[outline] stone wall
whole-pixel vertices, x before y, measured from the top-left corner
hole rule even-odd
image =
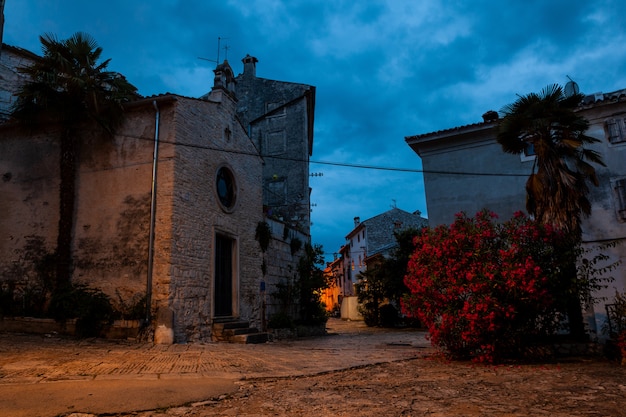
[[[291,229],[284,223],[270,219],[264,220],[270,225],[271,233],[271,238],[269,247],[263,256],[267,266],[267,272],[264,278],[265,288],[264,298],[266,307],[265,310],[265,318],[267,322],[273,315],[281,311],[282,307],[279,300],[274,296],[278,291],[278,284],[287,285],[293,285],[297,278],[297,267],[300,257],[303,256],[303,249],[305,244],[310,242],[310,237],[298,231]],[[292,243],[297,239],[301,242],[300,249],[296,251],[292,251]],[[296,314],[293,305],[288,314]]]
[[[309,174],[306,114],[306,98],[300,99],[285,105],[281,111],[254,122],[251,126],[251,136],[261,151],[266,161],[263,176],[264,187],[266,191],[264,198],[264,203],[270,210],[269,214],[308,234],[310,221],[309,192]]]
[[[256,226],[262,218],[261,160],[242,127],[235,121],[234,103],[226,97],[215,102],[163,95],[156,100],[160,117],[153,271],[151,282],[151,312],[156,319],[158,309],[171,312],[173,340],[179,342],[210,339],[214,300],[214,244],[217,233],[233,240],[233,315],[257,323],[261,322],[260,282],[262,278],[260,249],[255,237]],[[77,199],[74,247],[74,281],[100,288],[121,306],[133,303],[147,293],[150,211],[154,143],[157,112],[150,100],[130,105],[125,122],[113,139],[86,126],[83,132],[83,144],[77,181]],[[52,128],[45,129],[39,136],[4,124],[0,141],[1,207],[4,214],[0,219],[0,268],[3,280],[36,278],[37,260],[54,251],[58,225],[58,133]],[[218,205],[215,187],[217,170],[224,165],[231,170],[236,184],[236,202],[230,211]]]
[[[170,271],[158,270],[155,275],[156,300],[159,304],[167,293],[168,303],[174,314],[174,336],[176,341],[203,340],[210,338],[214,300],[214,287],[215,239],[217,234],[226,236],[234,241],[233,266],[233,316],[259,323],[259,289],[261,276],[260,249],[254,238],[256,227],[262,216],[262,192],[259,181],[261,173],[261,161],[245,132],[234,118],[234,103],[227,97],[221,97],[219,103],[179,98],[173,123],[175,127],[175,153],[167,172],[159,173],[159,182],[162,176],[171,176],[171,186],[158,192],[171,193],[167,210],[171,210],[171,234],[166,232],[162,241],[157,228],[157,251],[168,252],[171,260],[155,259],[155,266],[163,262],[171,265]],[[217,170],[226,166],[233,174],[236,186],[236,201],[232,210],[226,210],[219,204],[215,187]]]
[[[242,124],[246,128],[265,161],[263,173],[264,202],[269,216],[279,219],[292,227],[308,234],[310,230],[309,169],[308,159],[313,145],[313,125],[315,94],[315,87],[304,84],[279,81],[256,77],[256,58],[247,56],[244,60],[244,73],[237,76],[235,92],[238,99],[237,111]]]
[[[30,65],[36,57],[35,55],[30,52],[23,49],[5,45],[0,45],[0,122],[7,119],[11,108],[15,101],[15,94],[20,86],[25,81],[25,76],[19,73],[17,68]]]

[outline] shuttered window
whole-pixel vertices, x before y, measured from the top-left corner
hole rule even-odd
[[[610,143],[618,143],[626,141],[626,118],[615,118],[607,120],[606,124],[606,128],[608,139]]]

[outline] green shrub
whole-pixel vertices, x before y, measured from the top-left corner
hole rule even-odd
[[[391,304],[386,304],[381,306],[379,311],[380,317],[380,322],[381,326],[386,327],[394,327],[398,325],[399,321],[399,313],[397,309]]]
[[[49,314],[58,321],[63,322],[69,319],[76,318],[76,335],[80,337],[99,337],[106,326],[112,324],[115,314],[110,298],[99,289],[90,288],[82,284],[70,284],[69,286],[56,290],[52,297],[49,310]]]
[[[285,313],[279,313],[272,315],[269,319],[268,323],[268,327],[272,329],[291,328],[295,327],[293,321],[289,315]]]

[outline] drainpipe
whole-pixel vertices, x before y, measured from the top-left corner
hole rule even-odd
[[[158,154],[159,132],[160,112],[156,100],[152,102],[156,112],[155,119],[155,133],[154,140],[153,163],[152,177],[151,200],[150,218],[149,241],[148,266],[146,289],[146,310],[145,325],[147,326],[151,320],[152,277],[153,273],[154,251],[154,234],[155,224],[156,202],[156,192],[157,172]]]

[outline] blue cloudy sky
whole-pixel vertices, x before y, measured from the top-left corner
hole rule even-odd
[[[498,110],[522,94],[540,90],[550,83],[565,84],[571,76],[583,93],[606,92],[626,88],[626,3],[622,0],[359,0],[6,0],[4,42],[40,53],[38,35],[48,32],[65,39],[78,30],[90,33],[104,49],[103,58],[112,58],[109,68],[125,75],[144,96],[171,92],[196,98],[211,89],[214,63],[199,58],[217,59],[217,37],[223,38],[220,60],[227,56],[236,74],[242,72],[241,58],[248,54],[258,57],[257,76],[317,86],[314,153],[311,161],[410,169],[417,172],[357,168],[313,163],[310,171],[324,175],[311,178],[313,211],[313,242],[322,244],[328,254],[337,251],[352,228],[355,215],[363,220],[386,211],[393,205],[408,211],[420,210],[427,214],[420,159],[405,143],[404,137],[479,122],[488,109]]]

